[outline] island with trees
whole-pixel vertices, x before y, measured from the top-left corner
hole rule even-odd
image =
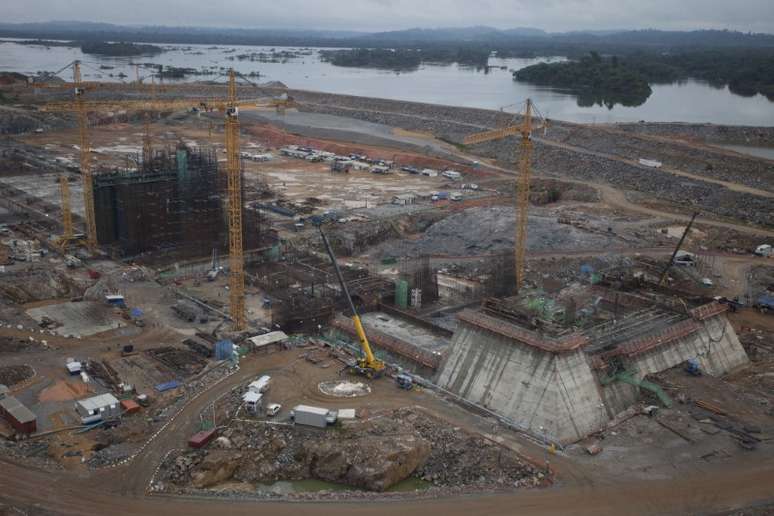
[[[345,50],[320,50],[320,59],[336,66],[386,69],[399,71],[416,70],[422,63],[433,64],[445,64],[457,63],[463,66],[469,66],[479,68],[486,68],[491,51],[489,49],[466,46],[433,46],[429,48],[405,49],[357,48]]]
[[[611,108],[616,104],[627,106],[638,106],[645,102],[652,92],[647,78],[636,68],[615,56],[604,58],[594,51],[577,61],[568,61],[553,63],[540,63],[515,71],[513,75],[515,80],[562,89],[578,95],[580,105],[601,104]]]
[[[164,52],[163,48],[155,45],[120,42],[116,43],[102,42],[85,42],[81,44],[81,51],[85,54],[92,54],[96,55],[117,57],[147,55],[154,55]]]

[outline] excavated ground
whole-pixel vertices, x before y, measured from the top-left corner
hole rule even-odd
[[[231,423],[218,440],[207,449],[173,454],[162,465],[161,479],[175,492],[211,488],[219,491],[224,483],[241,482],[240,493],[245,491],[245,484],[251,485],[255,495],[261,491],[255,487],[282,481],[300,481],[315,479],[346,486],[350,489],[383,492],[410,477],[433,489],[464,488],[478,491],[542,485],[547,480],[543,472],[514,453],[479,436],[471,434],[412,407],[389,411],[372,411],[368,419],[343,424],[334,428],[320,429],[295,425],[265,424],[259,421],[238,419]]]

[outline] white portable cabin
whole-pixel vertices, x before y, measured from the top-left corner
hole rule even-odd
[[[242,397],[245,408],[252,413],[256,413],[261,409],[263,396],[261,393],[249,390]]]
[[[248,390],[254,392],[262,394],[268,390],[271,379],[271,377],[267,375],[263,375],[258,380],[251,382],[248,386]]]
[[[97,396],[77,401],[75,405],[76,412],[81,416],[81,419],[84,424],[91,422],[113,418],[121,415],[121,409],[119,400],[109,393],[105,393]]]

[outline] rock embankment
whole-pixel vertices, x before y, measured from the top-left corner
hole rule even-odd
[[[707,143],[722,144],[736,144],[760,146],[774,146],[774,127],[738,126],[733,126],[710,124],[671,123],[661,123],[647,122],[649,123],[617,124],[614,127],[631,133],[675,137],[687,140]]]
[[[537,173],[586,181],[607,183],[621,190],[630,190],[689,209],[760,225],[774,225],[774,211],[770,197],[730,190],[723,185],[677,175],[625,161],[632,161],[642,157],[664,160],[677,169],[687,168],[685,172],[718,180],[731,181],[774,192],[774,171],[768,162],[751,158],[733,157],[723,153],[675,143],[662,149],[651,140],[605,130],[599,130],[562,122],[552,122],[549,135],[536,142],[533,163]],[[415,131],[429,132],[444,140],[460,144],[466,135],[513,121],[513,115],[495,111],[383,100],[358,97],[301,92],[302,110],[349,117]],[[496,159],[511,167],[519,157],[515,139],[510,139],[487,142],[473,147],[472,151],[479,155]],[[581,151],[569,147],[581,147]]]

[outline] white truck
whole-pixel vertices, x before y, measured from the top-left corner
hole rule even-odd
[[[335,424],[337,417],[337,411],[331,410],[325,408],[302,405],[296,405],[290,413],[290,418],[297,424],[312,426],[320,428],[324,428],[331,424]]]

